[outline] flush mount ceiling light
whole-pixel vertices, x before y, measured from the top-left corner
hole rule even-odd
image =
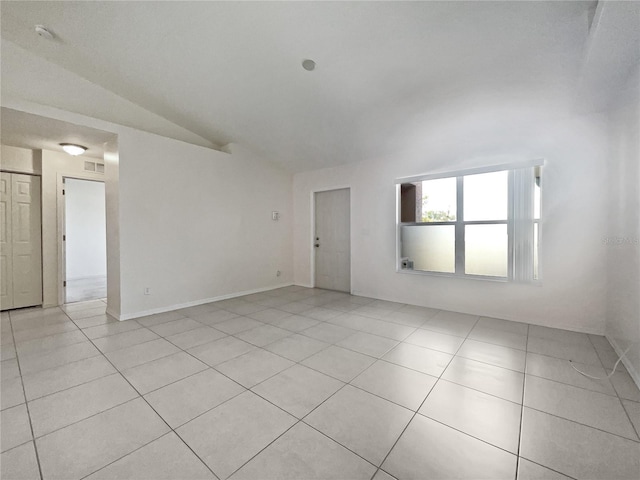
[[[73,156],[77,156],[83,154],[87,149],[88,148],[80,145],[79,145],[67,143],[61,143],[59,144],[65,152]]]
[[[35,32],[40,36],[48,40],[53,40],[54,36],[52,32],[48,30],[45,26],[41,25],[36,25],[35,28]]]
[[[309,59],[305,59],[304,61],[303,59],[302,66],[303,68],[308,71],[312,71],[315,69],[316,65],[316,64],[313,60]]]

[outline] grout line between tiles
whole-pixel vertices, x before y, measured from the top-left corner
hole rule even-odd
[[[630,423],[638,438],[640,441],[640,432],[636,427],[636,426],[631,419],[631,415],[629,411],[625,406],[624,403],[620,397],[619,400],[621,402],[623,410],[624,410]],[[632,402],[629,400],[628,400],[628,401]]]
[[[316,431],[359,457],[375,467],[375,464],[363,457],[359,454],[328,435],[305,421],[306,418],[346,387],[349,384],[342,381],[343,385],[316,406],[301,418],[296,417],[264,397],[255,392],[251,392],[294,417],[297,421],[289,428],[292,428],[300,422]],[[235,471],[237,471],[258,455],[260,453],[284,434],[285,432],[271,442],[244,464]]]
[[[61,364],[53,367],[36,370],[25,374],[22,376],[29,376],[52,370],[58,368],[62,367],[83,361],[83,360],[87,360],[94,357],[102,355],[102,354],[97,348],[95,353],[89,356]],[[53,350],[45,353],[48,354],[55,352]],[[70,346],[66,346],[64,347],[60,347],[60,349],[65,348]],[[85,341],[77,343],[73,345],[77,345]]]
[[[54,350],[74,345],[82,342],[84,340],[78,340],[80,341],[75,341],[67,344],[54,346],[56,347],[47,348],[37,352],[30,352],[28,353],[20,352],[18,345],[26,343],[27,342],[21,342],[15,346],[17,356],[20,354],[24,356],[30,356],[36,354],[45,354]],[[38,339],[28,340],[31,341],[42,340],[49,337],[47,336]],[[75,331],[71,331],[69,332],[63,332],[66,333],[75,333]],[[60,335],[58,334],[52,334],[55,335]]]
[[[450,425],[428,415],[423,413],[417,412],[417,415],[420,415],[433,421],[456,431],[468,437],[472,438],[511,455],[518,458],[518,454],[503,447],[497,445],[486,440],[464,431],[459,428]],[[517,471],[517,462],[516,464],[516,473]]]
[[[116,369],[115,371],[87,380],[83,382],[54,391],[41,396],[26,400],[27,402],[32,403],[39,400],[52,396],[56,394],[70,390],[74,388],[89,384],[90,383],[107,377],[119,373]],[[98,355],[81,360],[77,361],[79,362],[93,358],[97,357]],[[77,363],[76,361],[72,363]]]
[[[522,405],[521,403],[502,397],[498,395],[481,390],[477,388],[473,387],[460,383],[451,380],[446,378],[439,378],[439,380],[457,385],[466,389],[472,390],[494,398],[518,405]],[[523,386],[524,384],[524,378],[523,380]],[[457,358],[462,358],[461,356]]]
[[[134,328],[126,330],[120,332],[110,333],[96,337],[93,337],[92,340],[97,340],[102,338],[106,338],[121,334],[132,332],[146,327],[144,327],[135,320],[127,320],[123,322],[116,321],[82,328],[78,327],[83,333],[85,330],[94,329],[99,327],[103,327],[109,325],[130,324],[134,324],[138,325],[138,328]]]
[[[545,469],[552,471],[568,478],[572,480],[579,480],[567,474],[554,469],[537,462],[525,457],[519,457],[519,458],[518,462],[520,459],[524,459],[539,466],[544,468]]]
[[[472,358],[457,354],[456,352],[455,356],[480,363],[491,366],[508,370],[522,374],[526,373],[525,372],[520,370],[517,370],[513,368],[509,368],[501,365],[496,365],[495,363],[491,363],[473,358]],[[497,346],[499,345],[495,345],[493,346]]]
[[[636,443],[636,444],[640,443],[640,440],[635,440],[616,433],[611,432],[595,426],[587,424],[552,413],[528,406],[523,406],[523,408],[527,408],[541,413],[573,423],[585,427],[602,432],[606,434],[618,437],[627,441]]]
[[[269,351],[266,347],[283,339],[279,339],[272,342],[261,347],[252,344],[253,347],[259,348],[270,353],[277,355],[290,361],[294,364],[288,367],[263,380],[257,384],[251,387],[252,388],[280,374],[295,365],[300,365],[313,370],[318,371],[301,363],[306,360],[306,359],[323,351],[327,349],[332,346],[337,346],[340,348],[345,348],[345,349],[362,355],[366,355],[372,358],[375,361],[371,365],[366,368],[363,372],[370,368],[379,360],[384,361],[389,363],[393,363],[383,359],[382,358],[369,355],[338,345],[339,342],[329,343],[321,350],[310,355],[298,361],[294,361],[290,359]],[[345,385],[342,385],[339,389],[326,399],[318,405],[303,417],[299,419],[288,429],[276,438],[261,450],[257,453],[250,459],[238,468],[236,471],[243,467],[248,463],[254,458],[276,441],[287,432],[296,425],[301,422],[317,431],[318,430],[304,422],[304,418],[310,414],[327,401],[344,388]],[[165,337],[159,334],[159,338],[163,338],[173,345],[177,347],[179,350],[184,352],[201,362],[205,363],[208,367],[234,382],[242,387],[242,392],[238,394],[239,395],[247,391],[251,391],[255,395],[256,395],[271,404],[290,415],[290,414],[280,407],[274,404],[265,398],[262,397],[256,393],[240,384],[232,378],[219,371],[215,369],[215,366],[212,366],[201,360],[186,350],[176,345]],[[413,333],[419,329],[431,331],[432,330],[422,328],[422,326],[416,328],[415,325],[407,325],[402,323],[394,322],[385,318],[371,317],[362,314],[362,311],[354,314],[359,315],[367,318],[388,323],[395,325],[407,327],[414,329],[410,334],[408,334],[403,340],[391,339],[399,343],[398,344],[406,342],[406,338]],[[380,470],[382,465],[387,458],[393,450],[395,446],[404,433],[415,417],[419,410],[427,399],[428,394],[423,401],[420,406],[414,413],[412,417],[396,440],[396,441],[391,448],[383,460],[380,464],[380,467],[376,467],[376,472],[374,472],[374,476]],[[320,322],[329,324],[333,324],[332,321],[336,318],[342,315],[348,315],[354,312],[352,311],[348,311],[346,312],[342,310],[333,310],[339,312],[338,316],[323,320],[319,320],[316,318],[311,317],[307,317],[303,314],[306,312],[294,313],[292,315],[300,315]],[[433,389],[436,385],[442,378],[442,376],[446,370],[449,366],[451,362],[457,355],[461,347],[459,347],[454,354],[449,353],[445,352],[447,354],[452,356],[451,359],[447,365],[442,371],[440,375],[437,379],[429,393],[430,394]],[[345,383],[364,391],[372,395],[383,399],[389,402],[402,407],[403,408],[407,408],[378,395],[372,393],[351,384],[352,381],[363,373],[361,372],[348,382]],[[144,399],[146,401],[143,395],[140,394],[122,374],[120,370],[107,358],[105,353],[99,351],[99,354],[106,358],[116,370],[134,389],[138,393],[139,397]],[[231,400],[237,396],[236,394],[235,396],[228,399],[203,413],[189,420],[176,428],[180,428],[181,426],[194,420],[200,416],[206,413]],[[312,337],[309,337],[303,333],[305,329],[298,331],[294,331],[284,329],[291,333],[287,336],[282,338],[288,338],[296,334],[306,336],[304,337],[311,338],[317,340]],[[522,413],[524,410],[524,406],[522,403],[521,408],[521,414],[520,431],[518,447],[518,455],[520,452],[520,443],[522,436]],[[263,324],[263,325],[259,325],[250,329],[244,331],[249,331],[255,328],[259,328],[264,325],[269,325],[279,328],[269,322],[261,321],[262,320],[253,319]],[[332,302],[329,302],[325,304],[315,305],[309,305],[313,308],[324,308],[331,309],[329,304]],[[164,387],[180,381],[202,372],[200,371],[193,374],[187,376],[163,386],[158,388],[162,388]],[[388,339],[390,337],[385,337],[358,329],[355,329],[348,327],[345,328],[349,328],[355,332],[362,332],[378,336],[382,338]],[[237,332],[231,335],[230,335],[225,332],[221,332],[228,336],[231,336],[242,341],[246,341],[239,338],[235,336],[239,334],[245,332]],[[322,432],[318,432],[326,437],[337,443],[341,445],[348,450],[352,451],[346,447],[327,435]],[[424,372],[420,372],[411,368],[400,365],[401,368],[406,368],[410,370],[416,371],[422,374],[428,375],[432,377],[434,375],[425,374]],[[465,341],[469,338],[469,334],[477,324],[478,320],[477,318],[473,328],[467,333],[466,337],[464,337]],[[202,344],[191,347],[189,347],[190,349],[195,348],[199,346],[214,342],[221,339],[217,339],[210,342],[206,342]],[[494,344],[487,342],[482,342],[501,347],[508,348],[512,348],[514,347],[503,346],[505,345]],[[226,362],[244,355],[244,354],[225,360],[225,362],[221,362],[216,365],[219,365]],[[186,443],[177,433],[173,428],[167,424],[171,431],[175,432],[182,441],[186,444]],[[316,295],[311,295],[305,298],[318,298],[318,295],[323,295],[324,293]],[[216,330],[214,326],[209,324],[203,323],[202,325],[210,328],[214,328]],[[278,307],[264,306],[264,310],[271,308],[274,309],[278,309]],[[188,332],[189,330],[184,331],[176,333],[171,335],[177,335]],[[196,456],[198,458],[202,461],[202,459],[187,445],[187,446]],[[300,302],[299,300],[291,300],[287,303]],[[523,381],[523,400],[524,398],[524,394],[525,384]],[[162,323],[151,326],[153,327],[163,324],[168,322],[162,322]],[[331,375],[327,375],[327,374],[323,372],[318,372],[324,375],[331,377]],[[152,331],[150,328],[143,325],[142,327]],[[436,333],[452,335],[449,333],[437,332]],[[144,362],[142,365],[159,359],[155,359],[148,362]],[[621,400],[621,398],[615,389],[617,397]],[[215,474],[208,465],[204,462],[207,467],[210,470]],[[191,318],[187,314],[182,318]],[[598,358],[601,364],[602,362],[599,354],[598,354]],[[526,374],[518,371],[518,373],[523,374],[526,379]],[[154,412],[156,410],[147,402]],[[95,347],[95,345],[91,339],[87,339],[92,343]],[[156,412],[160,417],[164,422],[164,418]],[[273,295],[273,298],[278,298],[278,295]],[[391,311],[387,314],[392,314],[396,311]],[[624,437],[620,437],[627,440],[634,441]],[[354,452],[352,452],[361,458],[364,458]],[[255,302],[251,302],[260,305],[259,301]],[[529,331],[528,333],[529,328],[527,326],[527,339]],[[549,380],[565,384],[562,382],[558,382],[551,379],[547,379]],[[173,321],[181,319],[172,319],[174,320],[169,320],[169,322]],[[429,349],[427,350],[431,350],[439,352],[439,350]],[[584,425],[590,428],[595,428],[588,425]],[[526,370],[526,357],[525,359],[525,372]],[[505,367],[499,366],[495,366],[498,368],[503,368]],[[617,435],[609,432],[605,432],[613,435]],[[140,344],[135,344],[140,345],[148,342],[143,342]],[[462,432],[463,434],[471,436],[471,435]],[[126,333],[131,332],[127,331],[125,332],[119,332],[122,333]],[[558,358],[553,356],[547,355],[553,358]],[[489,443],[483,440],[479,439],[485,443]],[[153,439],[151,443],[158,439]],[[372,463],[365,459],[363,459],[369,463]],[[16,354],[16,360],[18,357],[17,352]],[[517,473],[518,464],[516,467],[516,471]],[[578,388],[582,388],[574,386],[576,385],[570,385]],[[139,447],[138,449],[134,450],[135,451],[143,447]],[[192,319],[200,323],[198,320]],[[475,340],[481,342],[483,340]],[[129,452],[126,456],[133,452]],[[594,348],[597,354],[597,349]],[[178,352],[174,352],[173,354],[179,353]],[[286,312],[290,314],[293,312]],[[131,330],[131,331],[135,331],[137,329]],[[591,341],[592,345],[593,347],[593,341]],[[339,381],[343,382],[342,380],[338,379]],[[565,420],[572,421],[572,420],[565,419]],[[450,428],[454,428],[452,427],[446,425]],[[337,301],[341,301],[339,298]],[[75,324],[75,321],[71,321]],[[128,346],[123,348],[129,348]],[[529,350],[525,350],[526,353]],[[251,352],[245,352],[246,354]],[[485,361],[480,363],[486,363]],[[97,379],[93,379],[92,382]],[[579,423],[578,421],[573,423]],[[425,347],[419,347],[422,348],[427,348]],[[117,349],[113,352],[118,351]],[[240,318],[239,316],[235,318]],[[251,318],[250,316],[246,318]],[[428,320],[428,319],[424,321],[426,322]],[[104,338],[103,336],[99,338]],[[226,338],[225,336],[221,338]],[[133,345],[129,347],[136,346]],[[159,358],[164,358],[163,356]],[[477,359],[473,361],[478,361]],[[467,388],[472,388],[468,387],[464,386]],[[597,393],[602,393],[601,391]],[[498,398],[502,398],[497,396],[496,396]],[[624,409],[626,413],[626,409],[622,408]],[[562,416],[558,418],[563,418]],[[441,421],[437,423],[442,423]],[[500,448],[499,446],[495,448]],[[571,384],[567,384],[565,385],[569,385]],[[119,459],[114,461],[118,461]],[[101,467],[101,469],[105,467]],[[24,384],[23,389],[24,391]],[[542,412],[545,413],[549,412]],[[62,348],[66,346],[61,347]],[[33,430],[32,433],[33,436]],[[35,446],[35,440],[34,443]],[[338,325],[341,326],[343,325]],[[310,328],[312,327],[307,327]],[[249,343],[251,342],[246,342]],[[256,350],[251,350],[254,351]],[[107,352],[110,353],[112,352]],[[69,362],[72,363],[74,362]],[[493,364],[488,364],[491,365]],[[509,370],[511,369],[506,369]],[[21,375],[21,370],[20,373]],[[543,378],[545,377],[540,377]],[[74,387],[69,387],[72,388]],[[151,392],[146,392],[149,393]],[[26,399],[26,394],[25,397]],[[628,412],[627,415],[628,417]],[[556,415],[551,415],[554,416]],[[445,425],[447,424],[442,424]],[[37,456],[37,451],[36,454]],[[40,469],[40,464],[39,467]],[[547,468],[549,467],[544,467]]]
[[[202,361],[198,360],[201,363],[206,367],[202,369],[190,374],[156,388],[155,388],[144,393],[139,393],[143,397],[159,390],[163,388],[174,384],[194,376],[207,370],[212,368]],[[181,352],[177,352],[173,355],[177,355],[181,353],[188,353],[183,351]],[[167,357],[163,357],[159,359],[169,358]],[[196,358],[193,355],[192,358]],[[136,368],[135,366],[131,368]],[[123,374],[122,372],[117,372]],[[152,362],[147,362],[150,363]]]
[[[296,417],[272,402],[265,398],[259,395],[243,385],[234,379],[219,371],[218,370],[199,359],[189,352],[181,348],[176,346],[178,348],[185,353],[189,355],[193,358],[203,363],[213,370],[217,372],[227,378],[240,386],[243,390],[236,395],[207,410],[204,412],[200,413],[200,414],[177,427],[175,429],[169,425],[167,421],[162,417],[148,401],[144,396],[145,395],[141,395],[139,391],[126,379],[120,370],[118,370],[116,366],[112,364],[120,374],[134,389],[138,394],[149,406],[163,421],[178,437],[194,454],[202,463],[204,463],[207,468],[213,473],[216,478],[219,478],[211,468],[204,461],[188,444],[180,435],[176,430],[181,427],[201,416],[202,416],[214,409],[232,400],[238,396],[246,392],[250,392],[266,401],[275,407],[281,410],[291,417],[296,419],[296,422],[288,429],[269,443],[269,445],[274,442],[283,435],[287,431],[301,421],[296,418]],[[269,446],[267,445],[261,450],[255,455],[257,455],[263,450]],[[183,377],[175,382],[171,383],[175,383],[188,377]],[[281,370],[272,376],[275,376],[282,372]],[[206,370],[200,370],[202,371],[196,372],[194,375]],[[243,355],[245,355],[243,354],[232,358],[237,358]],[[161,336],[161,338],[162,338],[166,340],[166,338]],[[239,467],[240,468],[245,465],[244,464]],[[290,362],[292,360],[286,359]],[[252,353],[250,352],[246,352],[245,354],[247,353]],[[268,352],[272,354],[274,353],[272,352]],[[225,360],[227,361],[231,360],[230,358],[229,360]],[[260,347],[255,347],[258,348],[262,348]],[[226,362],[222,362],[220,363],[224,363]],[[268,380],[267,378],[265,381]],[[156,438],[154,441],[157,440]],[[242,332],[237,332],[240,333]],[[232,335],[227,335],[230,336]],[[164,387],[159,387],[162,388]],[[152,392],[147,392],[150,393]],[[248,460],[249,461],[252,459]]]
[[[138,390],[122,373],[106,356],[104,353],[103,356],[117,371],[120,375],[134,390],[138,394],[138,398],[141,398],[167,426],[170,430],[176,434],[180,439],[205,466],[217,479],[217,475],[213,471],[206,463],[182,438],[155,409],[148,401]],[[156,440],[161,437],[157,437],[152,441]],[[124,457],[119,457],[116,461],[120,459]],[[86,338],[93,343],[88,337]],[[133,401],[137,399],[133,399],[129,401]]]
[[[212,367],[211,368],[240,386],[246,390],[233,397],[234,398],[239,395],[247,391],[248,391],[255,395],[284,412],[288,415],[296,419],[296,422],[289,428],[275,438],[253,456],[248,460],[237,468],[230,476],[234,474],[248,463],[254,458],[285,434],[292,428],[296,425],[301,422],[317,431],[328,438],[332,441],[340,445],[344,448],[350,451],[359,457],[371,464],[371,462],[366,459],[350,449],[336,440],[332,438],[303,421],[305,417],[306,417],[345,387],[348,384],[339,379],[343,384],[338,390],[328,397],[315,407],[303,417],[300,419],[285,410],[281,407],[275,404],[268,399],[257,393],[251,389],[260,384],[278,375],[284,371],[296,365],[300,365],[305,366],[298,362],[294,362],[294,364],[287,368],[281,371],[276,373],[268,378],[250,388],[248,388],[238,382],[232,378]],[[181,426],[186,424],[205,414],[218,407],[223,404],[219,404],[193,418],[181,425]],[[323,350],[329,348],[333,344],[328,344]],[[231,398],[222,403],[224,403],[229,401],[233,399]],[[321,372],[317,372],[325,375],[327,375]],[[286,360],[293,361],[288,359]]]
[[[520,411],[520,416],[518,436],[517,454],[516,463],[516,479],[518,475],[520,463],[520,457],[522,441],[523,431],[524,406],[525,398],[526,381],[527,375],[526,373],[527,369],[528,350],[527,352],[528,344],[529,332],[529,328],[527,325],[527,331],[525,347],[525,360],[523,378],[522,391]]]
[[[555,379],[532,374],[524,372],[525,377],[526,376],[538,378],[546,381],[555,383],[570,387],[587,391],[593,393],[599,394],[606,395],[613,398],[620,398],[616,395],[598,390],[591,389],[560,381]],[[615,391],[612,386],[613,391]]]
[[[21,371],[20,360],[16,348],[16,362],[20,376],[20,382],[22,387],[22,391],[24,399],[24,403],[29,423],[29,426],[31,434],[31,440],[33,443],[39,475],[41,480],[43,479],[43,477],[41,465],[37,445],[35,439],[32,421],[26,394],[24,383]],[[12,338],[15,345],[15,336],[13,328],[13,323],[9,315],[9,323],[11,328],[11,332]]]
[[[139,397],[134,397],[121,402],[116,405],[113,405],[108,408],[92,414],[79,420],[74,421],[61,427],[59,427],[46,433],[34,438],[34,440],[42,438],[71,426],[79,423],[83,421],[94,417],[114,409],[125,404],[134,401]],[[136,390],[136,395],[140,396],[138,392]],[[118,373],[114,373],[115,376]]]
[[[78,480],[83,480],[100,471],[121,460],[129,456],[155,442],[173,433],[177,435],[175,431],[169,431],[159,437],[155,438],[148,442],[138,447],[124,455],[112,461],[82,477]],[[211,472],[217,480],[219,477],[215,473]],[[204,465],[211,471],[206,464]],[[182,439],[178,435],[178,438]]]
[[[436,386],[451,363],[464,343],[464,341],[458,348],[442,371],[438,377],[438,380],[434,384],[417,409],[414,413],[411,418],[393,444],[383,459],[378,468],[378,470],[382,467],[393,450],[406,431],[409,426],[413,421],[420,410],[421,409],[431,393],[436,387]],[[480,317],[477,317],[474,326],[476,325]],[[465,338],[465,342],[466,340],[471,329]],[[377,474],[377,470],[374,475]]]
[[[226,477],[227,479],[233,476],[237,472],[259,455],[271,445],[293,428],[300,422],[297,418],[295,422],[283,432],[252,456],[247,461],[242,464]]]

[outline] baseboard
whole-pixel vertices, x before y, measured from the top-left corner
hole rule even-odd
[[[239,292],[194,301],[190,302],[163,307],[137,312],[125,314],[121,314],[117,317],[113,316],[121,321],[133,319],[155,314],[162,313],[200,305],[213,302],[229,299],[252,294],[264,292],[294,285],[290,282],[273,286]]]
[[[636,369],[631,363],[629,359],[625,356],[626,357],[622,357],[622,362],[638,388],[640,389],[640,374]],[[605,337],[613,347],[616,353],[620,357],[624,353],[624,349],[622,349],[612,337],[605,335]]]
[[[116,319],[117,320],[122,320],[120,314],[116,314],[112,311],[108,309],[106,309],[105,313],[110,316]]]

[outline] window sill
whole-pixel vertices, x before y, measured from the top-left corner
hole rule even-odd
[[[491,282],[495,283],[512,284],[528,285],[541,287],[543,283],[539,280],[533,280],[529,282],[516,282],[503,277],[494,277],[474,275],[459,275],[451,273],[422,271],[420,270],[404,269],[396,268],[396,273],[410,275],[446,278],[468,280]]]

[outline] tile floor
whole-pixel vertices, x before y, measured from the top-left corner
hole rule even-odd
[[[104,301],[94,301],[50,309],[28,309],[2,314],[1,479],[331,479],[536,479],[543,478],[638,479],[640,474],[640,393],[623,366],[610,380],[592,381],[571,369],[569,358],[590,375],[603,376],[617,358],[609,344],[601,337],[306,288],[290,287],[119,323],[106,315]]]
[[[100,277],[95,277],[72,279],[67,279],[66,296],[66,302],[68,303],[81,302],[106,297],[107,287],[106,276],[98,276]]]

